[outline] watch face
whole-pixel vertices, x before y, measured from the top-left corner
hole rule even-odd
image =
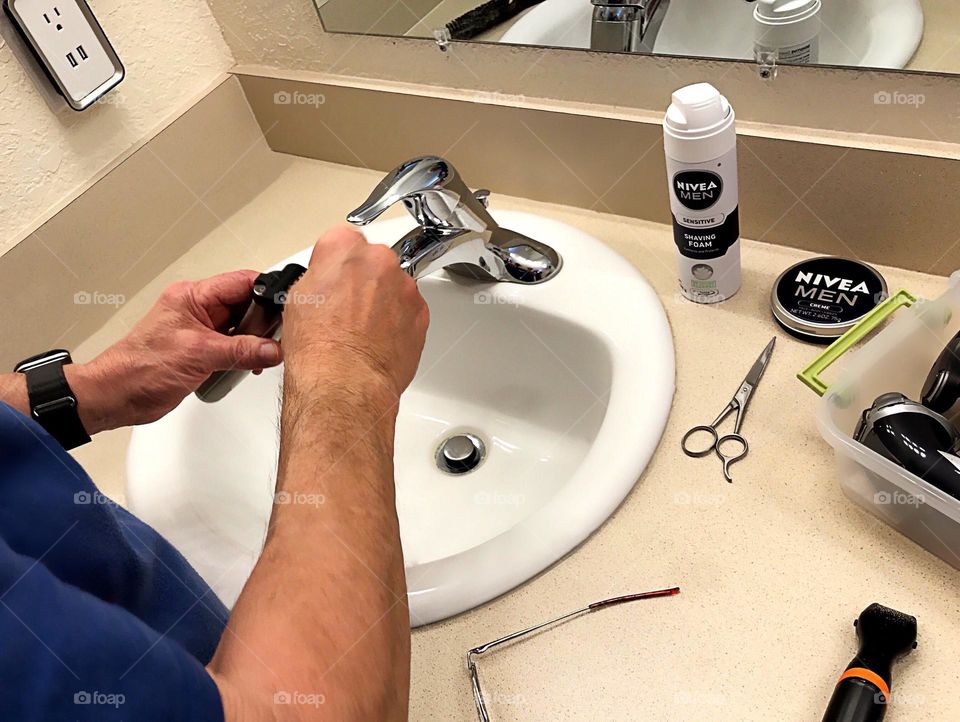
[[[14,370],[15,373],[24,373],[28,371],[48,364],[55,363],[70,364],[72,361],[69,351],[60,349],[58,350],[52,350],[26,359],[17,364]]]

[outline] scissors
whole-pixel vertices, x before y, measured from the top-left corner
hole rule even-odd
[[[695,426],[684,435],[681,445],[683,450],[688,456],[698,458],[706,456],[712,451],[722,460],[724,477],[728,482],[733,483],[729,471],[730,466],[745,457],[749,450],[748,442],[740,433],[747,406],[769,363],[775,344],[775,336],[768,344],[754,363],[729,403],[711,424]],[[716,427],[729,415],[736,410],[736,419],[733,433],[720,436]],[[691,449],[688,442],[696,434],[709,434],[712,438],[710,445],[702,449]],[[739,445],[740,449],[738,453],[728,456],[723,453],[722,446],[731,443]]]

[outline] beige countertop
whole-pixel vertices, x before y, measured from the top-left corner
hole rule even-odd
[[[608,596],[679,585],[681,596],[602,611],[486,656],[479,663],[494,720],[705,720],[722,721],[819,720],[836,679],[856,651],[852,620],[874,600],[918,616],[921,647],[896,668],[889,722],[960,719],[956,651],[960,646],[959,573],[850,503],[841,495],[831,450],[814,429],[816,398],[794,376],[819,350],[782,334],[770,318],[768,298],[775,277],[804,253],[745,240],[743,248],[744,288],[736,297],[717,307],[698,306],[682,299],[676,289],[672,235],[667,226],[494,195],[491,207],[528,210],[568,223],[600,238],[637,266],[659,293],[672,325],[677,354],[677,389],[669,424],[652,462],[619,510],[580,548],[522,587],[473,611],[413,632],[412,720],[471,720],[476,718],[463,660],[466,649]],[[167,269],[78,350],[76,356],[83,361],[123,334],[171,280],[200,277],[239,267],[263,268],[305,247],[369,193],[380,173],[290,157],[283,171],[258,196]],[[680,436],[693,424],[710,421],[728,399],[756,356],[773,334],[778,346],[744,424],[751,454],[735,468],[736,484],[725,484],[716,458],[688,459],[679,449]],[[99,438],[76,455],[107,494],[122,500],[126,430]],[[933,297],[943,291],[943,278],[884,268],[890,286]]]

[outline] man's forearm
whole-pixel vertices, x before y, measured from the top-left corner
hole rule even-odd
[[[293,704],[301,701],[298,719],[316,718],[343,720],[406,720],[409,677],[409,622],[403,564],[395,506],[392,456],[396,400],[388,390],[345,389],[328,382],[324,388],[295,388],[295,378],[306,376],[287,369],[277,499],[264,552],[235,608],[211,669],[224,690],[224,679],[248,701],[253,698],[270,701],[276,693],[288,693]],[[224,691],[229,721],[236,695]],[[247,706],[242,715],[258,718]],[[316,710],[303,707],[323,700]]]
[[[10,373],[0,375],[0,401],[16,409],[22,413],[29,415],[30,411],[25,377],[21,374]]]

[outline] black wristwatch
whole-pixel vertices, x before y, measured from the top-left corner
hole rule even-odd
[[[66,379],[63,369],[63,365],[73,363],[70,354],[67,350],[53,350],[27,359],[16,365],[14,372],[25,374],[26,378],[31,416],[67,450],[72,449],[87,443],[91,440],[80,419],[77,400]]]

